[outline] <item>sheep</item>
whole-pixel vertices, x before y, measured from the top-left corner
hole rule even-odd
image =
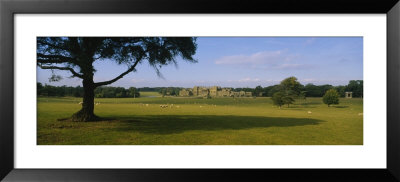
[[[308,110],[308,114],[311,114],[313,112],[309,111]]]
[[[146,104],[146,107],[150,106],[148,105],[150,104]]]

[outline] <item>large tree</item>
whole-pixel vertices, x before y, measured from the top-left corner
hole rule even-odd
[[[197,62],[192,56],[195,54],[197,46],[196,42],[196,38],[190,37],[37,37],[37,65],[42,69],[61,70],[68,71],[72,77],[81,78],[84,90],[82,108],[70,118],[73,121],[91,121],[99,119],[93,112],[94,108],[94,89],[97,87],[110,84],[115,82],[131,72],[135,71],[138,64],[146,60],[155,70],[160,77],[159,69],[163,66],[172,63],[177,65],[176,57],[179,56],[184,60],[191,62]],[[99,82],[94,82],[93,77],[96,70],[92,64],[97,61],[114,61],[119,64],[126,64],[128,69],[110,80]],[[54,79],[59,77],[51,77]]]
[[[281,91],[287,92],[288,95],[299,96],[300,93],[303,86],[299,83],[297,78],[292,76],[285,79],[280,82]]]

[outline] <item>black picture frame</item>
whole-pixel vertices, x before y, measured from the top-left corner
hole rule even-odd
[[[397,0],[375,1],[369,0],[305,0],[301,1],[285,0],[221,0],[217,1],[207,0],[163,0],[79,0],[0,0],[0,89],[0,179],[7,181],[226,181],[231,179],[245,181],[392,181],[400,181],[400,114],[399,110],[400,98],[398,94],[400,90],[399,77],[400,59],[400,4]],[[381,169],[14,169],[14,53],[14,14],[34,14],[36,13],[66,13],[70,14],[107,13],[197,13],[291,13],[312,13],[317,15],[321,13],[379,13],[387,15],[387,169]]]

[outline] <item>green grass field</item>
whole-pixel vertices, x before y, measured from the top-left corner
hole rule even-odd
[[[76,122],[60,121],[56,119],[69,117],[81,107],[79,98],[50,98],[38,97],[37,145],[156,145],[363,145],[363,100],[355,98],[351,99],[340,99],[340,105],[327,107],[320,98],[309,98],[305,101],[299,100],[289,108],[285,107],[280,109],[272,105],[271,98],[216,98],[212,99],[167,97],[148,97],[152,96],[160,96],[156,93],[141,93],[142,98],[110,98],[94,99],[101,104],[95,105],[95,114],[102,117],[105,121],[91,122]],[[161,108],[160,104],[168,104],[169,108]]]
[[[140,96],[143,97],[161,97],[161,94],[157,92],[140,92]]]

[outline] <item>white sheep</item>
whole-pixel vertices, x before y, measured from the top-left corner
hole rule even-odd
[[[308,110],[308,114],[311,114],[313,112],[309,111]]]

